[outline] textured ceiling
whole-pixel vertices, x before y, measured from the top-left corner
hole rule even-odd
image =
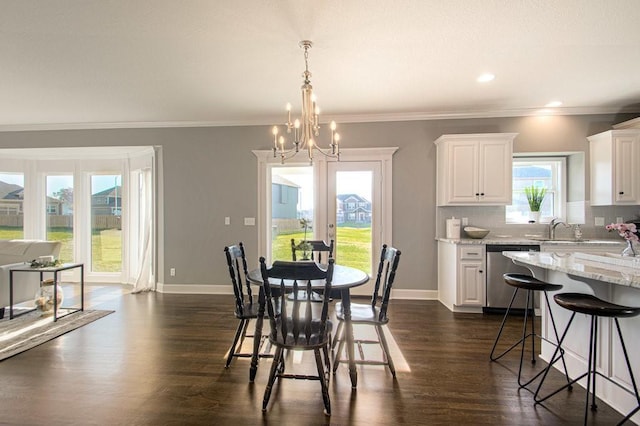
[[[562,100],[561,113],[640,112],[640,5],[638,0],[340,0],[152,0],[0,0],[0,130],[31,128],[267,124],[284,120],[284,106],[288,100],[298,111],[304,59],[297,42],[308,38],[315,43],[309,54],[311,78],[324,119],[345,122],[453,117],[511,116],[534,114],[551,100]],[[497,78],[489,84],[476,83],[477,75],[491,71]]]

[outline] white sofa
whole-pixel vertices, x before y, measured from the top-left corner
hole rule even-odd
[[[5,309],[10,304],[9,285],[9,270],[13,267],[15,267],[31,261],[41,256],[53,256],[58,259],[61,248],[61,242],[55,241],[29,240],[0,240],[0,319],[4,317]],[[39,274],[35,273],[19,273],[14,275],[14,286],[13,291],[14,301],[14,305],[25,302],[34,300],[36,292],[39,287]]]

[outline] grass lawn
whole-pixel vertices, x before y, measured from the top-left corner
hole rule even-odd
[[[94,232],[92,236],[92,270],[96,272],[117,272],[121,271],[122,256],[121,251],[122,246],[121,235],[121,230],[113,229],[108,229]],[[73,234],[71,229],[67,228],[51,228],[47,234],[47,239],[53,241],[62,241],[62,246],[59,258],[64,262],[73,262]],[[0,239],[23,239],[23,234],[22,229],[11,228],[7,227],[0,227]]]
[[[364,271],[370,274],[371,270],[370,260],[371,258],[371,228],[363,228],[337,227],[337,240],[338,242],[334,256],[339,264],[356,268]],[[295,238],[296,244],[304,238],[304,232],[278,235],[272,244],[273,260],[291,260],[292,256],[290,242],[291,238]]]

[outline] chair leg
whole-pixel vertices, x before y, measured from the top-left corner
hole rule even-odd
[[[248,321],[244,319],[241,319],[238,325],[233,342],[229,351],[229,355],[228,355],[226,363],[225,368],[229,368],[232,360],[236,352],[236,348],[241,335],[243,335],[246,330],[246,325]]]
[[[345,342],[345,338],[344,334],[345,332],[344,327],[341,331],[341,336],[340,336],[338,348],[335,354],[333,362],[333,373],[335,374],[337,371],[337,369],[341,360],[341,355],[344,349]]]
[[[390,352],[389,347],[384,334],[384,331],[380,325],[376,325],[375,328],[381,345],[383,349],[384,353],[385,360],[389,369],[391,373],[394,378],[396,377],[396,372]]]
[[[314,353],[316,361],[316,364],[321,385],[322,391],[323,400],[325,409],[324,411],[327,416],[331,416],[331,410],[329,393],[328,389],[326,372],[324,362],[323,364],[322,356],[319,349],[314,349]]]
[[[326,379],[329,380],[330,374],[332,371],[331,357],[329,353],[329,342],[327,345],[323,346],[322,350],[323,350],[324,361],[326,368],[325,367],[326,375]]]
[[[335,348],[336,344],[340,341],[342,337],[341,336],[343,325],[343,321],[339,321],[336,329],[335,336],[334,338],[331,346],[332,350]]]
[[[276,376],[276,374],[280,364],[284,361],[282,359],[283,349],[280,347],[276,347],[274,357],[272,363],[268,380],[263,399],[263,406],[262,410],[266,412],[268,404],[271,395]]]

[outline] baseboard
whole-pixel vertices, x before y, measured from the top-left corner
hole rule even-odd
[[[422,290],[400,289],[392,289],[392,299],[417,300],[438,300],[438,290]]]
[[[156,290],[161,293],[176,294],[206,294],[233,295],[231,285],[191,284],[170,284],[158,283]],[[399,289],[392,290],[392,299],[419,300],[438,300],[438,290],[421,290]]]
[[[226,285],[196,284],[170,284],[158,283],[156,290],[161,293],[176,294],[204,294],[233,295],[231,284]]]

